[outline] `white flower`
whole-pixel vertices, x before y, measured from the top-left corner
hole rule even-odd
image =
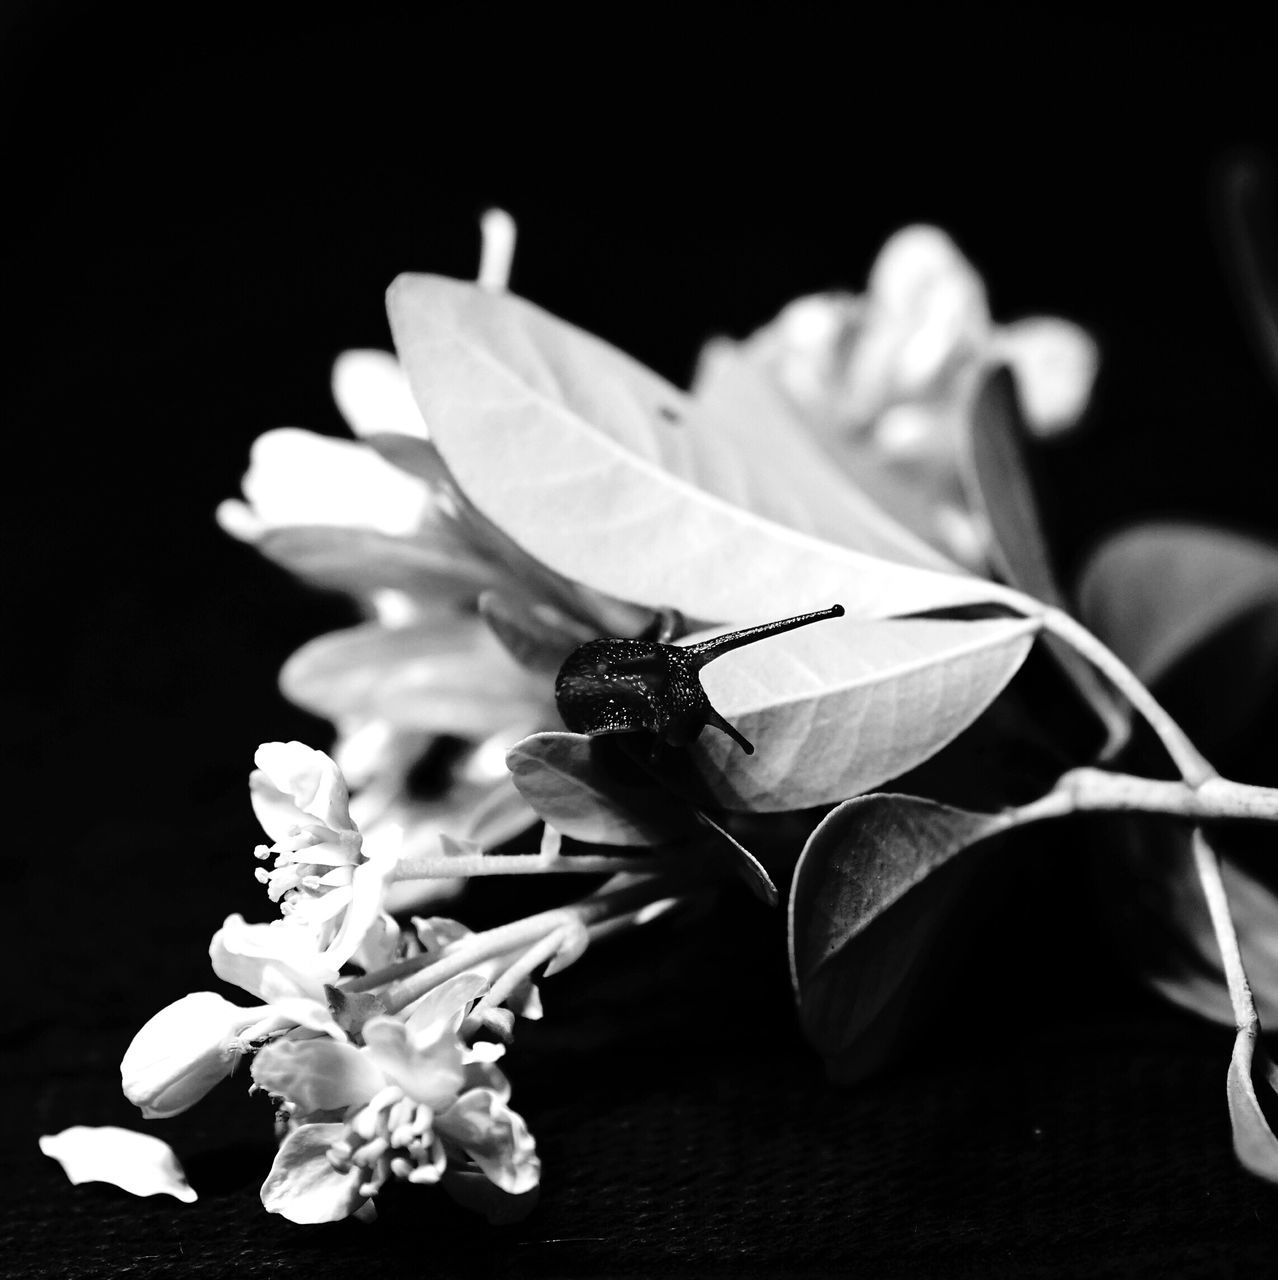
[[[149,1119],[169,1118],[182,1112],[201,1099],[213,1086],[231,1073],[244,1050],[243,1033],[269,1013],[262,1007],[247,1009],[236,1006],[213,992],[191,993],[158,1012],[136,1033],[120,1065],[123,1093]]]
[[[528,586],[474,544],[447,501],[436,496],[425,480],[384,460],[369,444],[286,429],[266,433],[254,446],[242,500],[224,502],[217,513],[222,527],[310,582],[351,594],[372,617],[365,625],[308,643],[286,664],[280,680],[287,697],[314,713],[330,718],[338,731],[333,753],[357,791],[352,804],[363,833],[378,850],[399,837],[421,845],[441,829],[458,838],[482,838],[487,846],[509,840],[536,821],[505,772],[478,769],[489,739],[500,734],[502,749],[553,720],[547,690],[510,656],[475,613],[480,594],[503,583],[525,592]],[[333,390],[340,409],[359,436],[422,438],[427,434],[398,362],[385,351],[344,352],[334,367]],[[440,755],[422,790],[419,762]],[[447,896],[459,886],[436,881],[434,897]]]
[[[960,458],[972,403],[983,372],[1000,361],[1012,366],[1028,426],[1042,436],[1072,427],[1086,408],[1099,359],[1094,341],[1075,324],[1041,316],[998,327],[991,319],[983,281],[946,234],[931,226],[910,226],[891,236],[875,260],[864,295],[830,294],[800,298],[734,350],[765,371],[795,406],[806,423],[858,485],[900,521],[969,567],[984,568],[985,533],[969,508],[960,481]],[[735,349],[721,341],[706,348],[693,392],[712,387],[717,362]]]
[[[263,744],[254,756],[258,767],[250,777],[251,798],[257,818],[274,843],[256,850],[261,859],[276,854],[272,871],[258,870],[272,900],[278,902],[289,924],[310,929],[328,966],[335,970],[359,952],[371,930],[393,934],[393,924],[382,910],[386,884],[398,857],[398,849],[382,841],[372,859],[364,853],[362,836],[351,819],[347,786],[333,759],[296,741]]]
[[[482,1043],[468,1048],[459,1035],[468,1008],[489,986],[485,974],[466,971],[429,992],[401,1016],[375,1015],[362,1025],[363,1046],[326,1039],[281,1039],[261,1049],[252,1067],[254,1082],[284,1100],[295,1120],[261,1192],[264,1206],[295,1221],[331,1220],[351,1214],[390,1177],[417,1182],[437,1182],[448,1167],[479,1170],[496,1187],[511,1196],[523,1195],[538,1184],[540,1165],[526,1124],[508,1105],[510,1086],[494,1062],[503,1046]]]

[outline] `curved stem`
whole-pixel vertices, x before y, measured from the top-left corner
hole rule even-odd
[[[1196,788],[1218,775],[1172,718],[1128,667],[1099,640],[1073,618],[1059,609],[1047,608],[1039,612],[1045,630],[1069,645],[1086,658],[1113,683],[1150,725],[1187,783]]]
[[[1204,891],[1213,928],[1219,946],[1237,1028],[1254,1032],[1259,1031],[1259,1020],[1249,982],[1244,969],[1237,932],[1231,915],[1221,872],[1219,856],[1209,844],[1200,828],[1195,828],[1192,840],[1195,868]]]

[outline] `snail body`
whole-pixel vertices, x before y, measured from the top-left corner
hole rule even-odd
[[[556,680],[555,699],[566,728],[592,736],[645,733],[676,748],[692,744],[707,724],[727,734],[750,755],[754,746],[712,707],[699,679],[702,667],[731,650],[814,622],[844,615],[842,605],[748,628],[683,647],[645,638],[605,638],[586,642],[572,652],[561,667]]]

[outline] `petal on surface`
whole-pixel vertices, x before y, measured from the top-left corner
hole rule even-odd
[[[263,1015],[263,1008],[243,1009],[212,992],[198,992],[187,995],[159,1011],[136,1033],[120,1064],[123,1093],[149,1119],[168,1118],[188,1109],[233,1070],[240,1056],[234,1038]]]
[[[343,1124],[304,1124],[287,1136],[281,1145],[260,1193],[262,1203],[268,1212],[276,1213],[295,1223],[308,1224],[342,1220],[360,1209],[366,1199],[358,1191],[363,1175],[357,1166],[342,1175],[328,1163],[327,1150],[344,1132]]]
[[[59,1162],[71,1183],[107,1182],[140,1197],[164,1193],[186,1202],[196,1201],[197,1193],[190,1186],[178,1159],[167,1144],[152,1136],[112,1126],[73,1126],[57,1134],[40,1136],[40,1151]]]
[[[436,1130],[461,1146],[491,1181],[502,1190],[513,1195],[527,1193],[539,1184],[540,1163],[535,1151],[535,1143],[523,1119],[489,1089],[480,1088],[468,1091],[436,1121]]]
[[[265,1046],[256,1056],[251,1071],[253,1080],[268,1092],[282,1096],[306,1113],[331,1110],[366,1103],[386,1082],[367,1055],[351,1045],[325,1039],[299,1040],[279,1040]]]

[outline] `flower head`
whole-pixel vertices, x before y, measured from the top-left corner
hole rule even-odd
[[[999,327],[991,319],[983,281],[947,235],[935,227],[917,225],[904,228],[886,242],[873,265],[864,294],[833,293],[799,298],[736,350],[764,371],[847,473],[888,511],[954,558],[976,569],[984,567],[984,533],[968,506],[959,478],[968,415],[983,371],[1000,362],[1012,366],[1028,426],[1042,436],[1071,428],[1086,408],[1097,365],[1096,345],[1080,327],[1059,318],[1035,317]],[[715,343],[704,352],[697,386],[707,387],[730,344]]]
[[[522,1118],[509,1108],[510,1085],[495,1064],[503,1046],[486,1042],[468,1045],[461,1034],[467,1010],[490,985],[483,973],[463,972],[432,990],[400,1015],[374,1015],[361,1026],[362,1046],[328,1039],[279,1039],[261,1049],[251,1069],[255,1083],[282,1100],[291,1126],[261,1193],[266,1208],[301,1222],[348,1216],[392,1178],[418,1183],[439,1181],[446,1169],[478,1170],[497,1188],[512,1196],[526,1193],[538,1184],[539,1166],[534,1143]]]

